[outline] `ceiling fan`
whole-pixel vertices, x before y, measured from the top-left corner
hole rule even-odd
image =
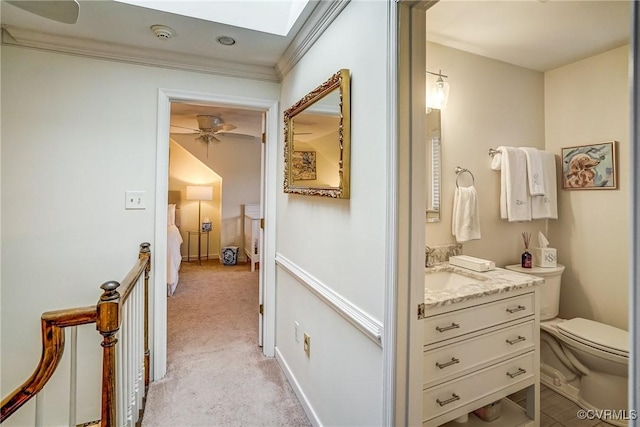
[[[216,136],[230,136],[250,138],[255,138],[251,135],[229,132],[237,128],[235,125],[226,123],[220,116],[210,115],[197,115],[198,129],[175,125],[171,125],[171,127],[176,128],[189,130],[192,132],[186,132],[188,134],[195,134],[200,135],[195,139],[206,144],[213,142],[221,142]],[[180,133],[186,133],[184,132],[177,132]]]
[[[45,18],[68,24],[75,24],[77,21],[79,13],[79,2],[76,0],[56,0],[42,1],[20,0],[17,1],[7,0],[8,3],[24,10]]]

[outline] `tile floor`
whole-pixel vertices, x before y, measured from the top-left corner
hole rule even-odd
[[[540,402],[541,401],[540,427],[610,427],[612,426],[597,419],[593,420],[585,420],[579,419],[577,415],[581,408],[570,400],[548,388],[541,384]],[[524,395],[520,396],[514,396],[511,398],[518,403],[523,403]]]

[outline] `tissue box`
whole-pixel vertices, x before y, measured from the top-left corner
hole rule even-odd
[[[557,250],[554,248],[541,248],[532,248],[532,260],[534,266],[542,267],[546,267],[548,268],[557,266]]]

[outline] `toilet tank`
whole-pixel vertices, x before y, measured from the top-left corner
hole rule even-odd
[[[558,316],[559,308],[559,303],[561,279],[562,274],[565,268],[563,265],[559,264],[555,267],[546,268],[542,267],[523,268],[520,264],[505,266],[508,270],[543,278],[546,282],[540,286],[540,320],[548,320]]]

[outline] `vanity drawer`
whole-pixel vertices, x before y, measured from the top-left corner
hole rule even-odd
[[[534,372],[534,352],[530,352],[473,373],[428,389],[423,392],[423,421],[429,425],[428,421],[489,395],[502,389],[523,382],[533,382]]]
[[[526,322],[511,326],[486,334],[479,335],[475,337],[450,344],[424,352],[423,363],[423,384],[424,388],[440,383],[448,379],[457,377],[486,366],[494,361],[499,360],[534,349],[534,320]]]
[[[426,318],[424,322],[425,345],[427,345],[483,329],[506,322],[533,315],[535,311],[534,303],[536,295],[532,292],[514,297],[502,299],[491,303],[482,304]]]

